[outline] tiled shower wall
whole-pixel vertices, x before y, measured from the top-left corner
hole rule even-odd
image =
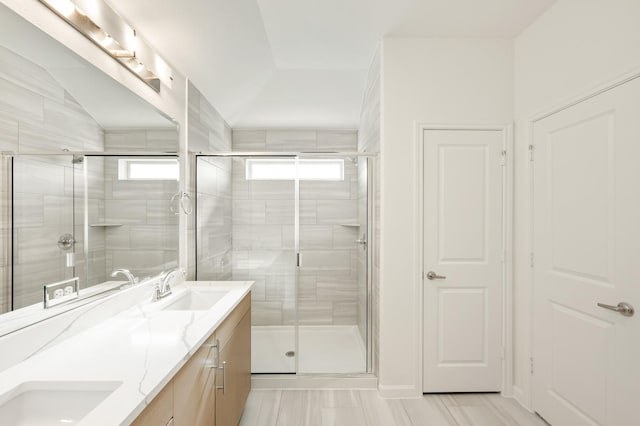
[[[197,271],[197,280],[229,280],[231,276],[231,158],[200,157],[196,164],[195,157],[191,153],[190,160],[191,179],[189,193],[196,193],[197,205],[197,225],[195,219],[196,215],[189,216],[188,233],[189,261],[189,273],[192,274]],[[231,129],[221,116],[190,81],[188,89],[188,147],[190,153],[225,152],[231,151]],[[190,279],[196,278],[193,274]]]
[[[142,278],[178,266],[178,217],[170,211],[170,203],[172,196],[178,192],[179,186],[176,180],[140,181],[118,180],[118,157],[97,158],[88,158],[90,167],[99,161],[103,163],[103,186],[92,188],[97,192],[102,191],[102,210],[99,215],[99,220],[91,225],[90,232],[103,232],[105,239],[105,273],[108,278],[113,270],[120,268],[128,269],[135,275]],[[105,135],[105,151],[131,151],[176,152],[178,148],[178,133],[176,129],[139,129],[134,130],[106,130]]]
[[[302,258],[297,294],[298,323],[302,325],[357,325],[359,316],[358,291],[358,248],[355,241],[358,237],[358,171],[357,162],[345,159],[345,179],[341,181],[300,181],[300,250]],[[295,262],[294,243],[294,181],[246,181],[244,159],[235,159],[232,170],[233,278],[254,280],[252,321],[254,325],[291,325],[295,324],[296,292],[294,285]],[[233,150],[266,152],[329,151],[352,152],[356,150],[357,131],[233,130]]]
[[[362,109],[358,137],[358,152],[381,153],[381,120],[380,99],[381,71],[380,50],[378,49],[369,70],[366,89]],[[380,230],[380,207],[381,203],[379,159],[375,158],[370,164],[373,168],[374,181],[372,186],[373,224],[372,228],[373,234],[369,236],[370,244],[373,251],[371,255],[372,263],[371,271],[372,325],[372,359],[374,372],[378,372],[379,346],[379,327],[380,261],[380,246],[379,242]]]
[[[0,46],[0,144],[0,150],[19,152],[74,150],[81,151],[102,151],[104,138],[102,129],[55,79],[40,67],[7,49]],[[16,307],[40,301],[43,283],[50,282],[70,274],[65,265],[64,255],[57,246],[58,235],[72,231],[74,171],[70,158],[30,160],[18,159],[20,170],[15,170],[22,182],[20,193],[16,194],[15,214],[16,220],[16,250],[19,254],[14,272],[17,283],[22,283],[15,291],[17,299]],[[7,245],[2,250],[0,293],[0,313],[9,310],[11,283],[7,271],[11,261]],[[4,210],[2,224],[2,240],[8,243],[11,239],[8,218],[9,211]],[[2,177],[5,190],[8,179],[7,164],[3,164]],[[82,271],[84,267],[82,256],[76,256],[77,271]],[[76,252],[81,254],[83,241],[78,241]],[[3,199],[7,200],[7,193],[3,192]]]

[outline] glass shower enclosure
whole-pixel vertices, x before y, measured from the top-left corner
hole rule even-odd
[[[172,198],[179,190],[178,174],[179,167],[176,155],[89,153],[50,154],[46,153],[9,154],[3,161],[8,161],[9,199],[10,267],[6,285],[0,285],[3,295],[9,302],[4,312],[43,303],[43,285],[77,278],[78,289],[82,296],[108,290],[123,278],[112,278],[111,272],[122,267],[128,269],[141,279],[178,266],[178,218],[172,210]]]
[[[371,160],[366,154],[270,153],[218,153],[196,156],[196,276],[198,280],[216,280],[255,281],[252,293],[252,373],[343,374],[370,373],[370,320],[369,247]]]

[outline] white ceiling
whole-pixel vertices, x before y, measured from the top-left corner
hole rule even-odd
[[[366,78],[366,73],[378,43],[382,36],[422,37],[513,37],[519,33],[556,0],[136,0],[109,0],[175,68],[189,77],[233,127],[357,127]]]
[[[407,14],[400,20],[392,24],[389,31],[389,35],[400,36],[437,37],[515,37],[557,0],[414,0]]]

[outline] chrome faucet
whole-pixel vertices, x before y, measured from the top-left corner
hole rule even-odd
[[[138,283],[138,278],[133,275],[128,269],[117,269],[112,272],[111,277],[115,277],[119,274],[121,274],[125,276],[129,282],[128,286],[129,285],[134,285]]]
[[[171,286],[170,285],[176,275],[184,275],[184,271],[181,269],[175,269],[162,276],[160,283],[156,284],[155,289],[155,301],[157,301],[172,294]]]

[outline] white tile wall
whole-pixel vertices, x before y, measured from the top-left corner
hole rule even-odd
[[[342,226],[358,222],[358,167],[349,160],[345,160],[345,180],[334,182],[300,181],[300,245],[302,260],[296,295],[294,276],[294,184],[290,181],[246,181],[244,159],[234,159],[231,177],[233,208],[232,216],[233,266],[232,270],[234,279],[255,279],[258,283],[253,301],[253,324],[258,325],[275,325],[292,324],[294,320],[296,297],[298,298],[298,318],[301,324],[328,325],[354,325],[358,319],[357,264],[357,228]],[[302,151],[356,151],[357,132],[351,131],[280,130],[233,130],[233,151],[253,151],[295,152]]]
[[[102,233],[105,243],[105,252],[104,275],[109,276],[112,271],[119,268],[126,268],[139,277],[154,275],[161,271],[177,266],[178,258],[178,217],[170,211],[170,201],[173,195],[178,192],[178,182],[169,180],[163,181],[140,181],[118,180],[118,157],[107,157],[105,158],[88,158],[89,170],[94,169],[101,161],[103,165],[103,174],[102,189],[97,186],[92,190],[97,194],[102,190],[104,202],[104,211],[99,215],[100,222],[120,224],[121,226],[94,228],[96,233]],[[105,151],[146,151],[175,152],[178,147],[178,134],[176,129],[132,129],[130,130],[109,130],[105,132]]]
[[[57,248],[58,236],[67,232],[74,233],[72,218],[73,212],[74,177],[77,182],[79,171],[74,172],[70,157],[48,159],[42,158],[16,158],[14,180],[15,188],[16,264],[14,270],[16,308],[41,301],[42,284],[71,277],[73,272],[64,265],[64,253]],[[104,144],[104,132],[88,113],[45,70],[7,49],[0,46],[0,149],[14,152],[75,150],[102,151]],[[89,259],[84,259],[82,253],[84,242],[76,229],[76,273],[85,279],[85,266],[87,261],[91,266],[104,260],[104,256],[92,250]],[[9,308],[11,282],[7,274],[10,258],[3,256],[1,268],[3,272],[0,282],[0,314]],[[3,217],[1,233],[10,239],[7,219]],[[103,245],[99,238],[94,237],[97,247]],[[75,185],[76,196],[82,187]]]
[[[260,217],[250,217],[251,210],[241,204],[232,204],[232,172],[231,159],[211,157],[201,157],[192,163],[192,183],[197,182],[197,193],[194,187],[190,189],[192,193],[196,192],[197,202],[197,229],[194,215],[190,216],[189,229],[189,273],[197,269],[197,280],[225,280],[231,278],[232,218],[250,223],[260,223]],[[208,152],[231,151],[231,129],[221,116],[192,83],[189,83],[188,94],[189,101],[188,110],[188,144],[190,152]]]

